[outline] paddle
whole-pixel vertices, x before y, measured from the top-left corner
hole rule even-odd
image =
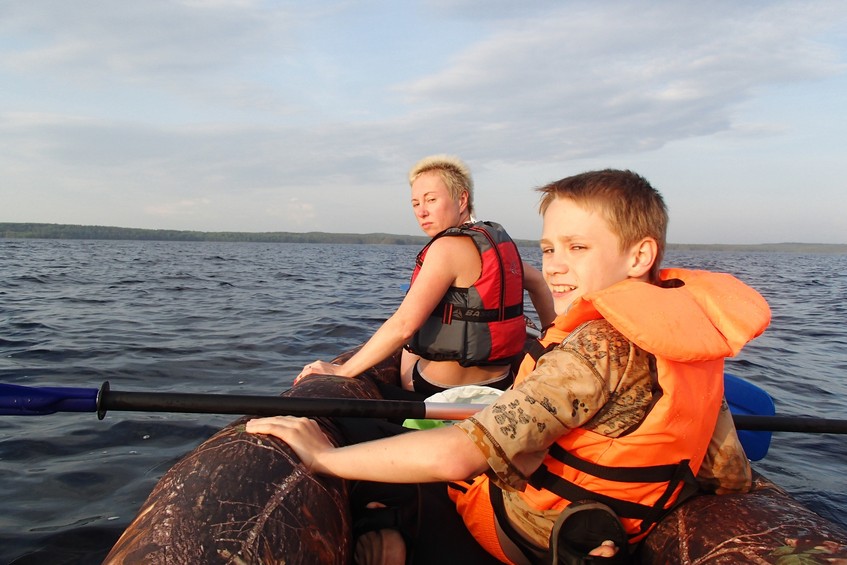
[[[301,416],[367,416],[371,417],[460,419],[476,412],[485,406],[477,404],[429,403],[414,401],[401,401],[325,398],[312,398],[211,394],[144,392],[124,392],[111,390],[108,381],[100,388],[31,387],[0,383],[0,415],[43,415],[59,412],[97,412],[101,420],[108,410],[129,411],[270,415],[285,414]],[[727,375],[729,403],[739,429],[821,433],[847,434],[847,420],[843,420],[773,415],[773,403],[763,390],[732,375]],[[754,402],[768,402],[757,407]],[[739,382],[745,386],[739,393]]]
[[[739,439],[749,459],[755,461],[763,459],[767,453],[771,439],[771,431],[750,431],[753,430],[773,430],[773,427],[763,427],[753,428],[740,426],[738,418],[751,415],[773,417],[775,413],[774,402],[768,393],[759,387],[730,373],[724,373],[724,380],[725,397],[733,415],[738,433]],[[755,418],[752,422],[748,421],[747,425],[755,425]],[[772,425],[780,422],[771,422]]]
[[[449,403],[428,403],[415,401],[376,400],[333,398],[308,398],[240,395],[112,391],[108,383],[106,382],[99,388],[30,387],[0,383],[0,415],[45,415],[57,412],[97,412],[98,418],[103,419],[108,410],[127,411],[254,415],[259,416],[286,415],[299,416],[404,418],[463,419],[482,409],[484,405]]]

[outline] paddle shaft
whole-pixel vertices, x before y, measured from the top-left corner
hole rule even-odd
[[[363,417],[403,419],[433,419],[456,420],[463,419],[481,410],[486,405],[455,403],[429,403],[421,401],[380,400],[362,399],[265,396],[177,393],[129,392],[112,391],[106,381],[98,392],[96,404],[98,416],[102,420],[107,410],[128,411],[230,414],[246,414],[258,416],[286,415],[308,417]]]
[[[130,411],[233,414],[247,414],[261,416],[286,415],[308,417],[358,417],[460,420],[466,418],[485,407],[479,404],[432,403],[413,401],[324,398],[273,397],[263,396],[231,396],[212,394],[133,392],[110,391],[105,384],[98,397],[97,410],[99,418],[104,417],[107,410]],[[737,415],[732,416],[738,430],[847,434],[847,420],[801,417],[749,415]]]
[[[282,415],[310,417],[434,418],[427,412],[425,402],[332,398],[311,398],[255,396],[245,395],[232,396],[212,394],[101,391],[97,403],[98,416],[102,419],[108,410],[125,411],[229,414],[264,416]],[[453,420],[467,417],[466,405],[455,405],[455,409],[448,414]],[[437,416],[443,419],[447,416]]]
[[[416,401],[322,398],[150,392],[123,392],[110,390],[109,383],[105,382],[100,389],[66,388],[37,388],[14,385],[0,384],[0,415],[43,415],[58,412],[96,412],[101,420],[109,410],[122,411],[198,413],[267,416],[286,415],[309,417],[366,417],[400,419],[427,419],[458,420],[466,418],[484,408],[482,404],[430,403]],[[738,430],[847,434],[847,420],[801,417],[732,414]]]
[[[742,430],[761,431],[784,432],[847,434],[847,419],[830,419],[813,417],[791,416],[738,415],[736,413],[733,417],[737,429]]]

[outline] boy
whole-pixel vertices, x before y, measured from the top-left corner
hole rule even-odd
[[[448,482],[458,511],[474,538],[494,557],[508,563],[530,563],[568,553],[579,559],[590,551],[623,559],[629,546],[638,543],[673,502],[693,489],[698,471],[714,491],[743,491],[750,487],[750,470],[722,398],[723,360],[765,329],[771,316],[762,296],[729,275],[677,270],[658,271],[665,245],[667,214],[662,197],[645,179],[629,171],[604,170],[568,177],[541,188],[543,275],[553,295],[557,319],[541,338],[537,365],[531,355],[524,360],[513,387],[487,408],[459,424],[334,449],[312,420],[282,417],[250,421],[247,431],[274,435],[288,442],[311,470],[357,480],[411,483]],[[599,527],[601,538],[589,538],[586,532]]]

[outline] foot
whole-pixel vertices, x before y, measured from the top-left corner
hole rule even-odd
[[[614,542],[610,540],[605,540],[601,545],[594,549],[589,552],[589,556],[604,557],[612,557],[616,555],[618,549]]]
[[[382,529],[364,533],[357,539],[354,554],[354,561],[356,565],[406,565],[406,546],[402,536],[398,530],[390,529]],[[382,503],[372,502],[367,505],[368,508],[375,508],[384,507]]]
[[[357,539],[354,555],[354,562],[358,565],[405,565],[406,559],[406,550],[405,543],[399,531],[391,529],[383,529],[383,530],[367,532]]]

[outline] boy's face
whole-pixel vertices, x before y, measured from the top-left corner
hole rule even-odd
[[[576,299],[591,292],[601,290],[626,279],[630,276],[635,259],[631,250],[620,251],[619,237],[612,232],[605,219],[598,213],[584,209],[572,200],[565,198],[557,198],[552,201],[544,214],[542,236],[540,244],[542,252],[542,269],[545,280],[552,293],[556,315],[563,315]]]

